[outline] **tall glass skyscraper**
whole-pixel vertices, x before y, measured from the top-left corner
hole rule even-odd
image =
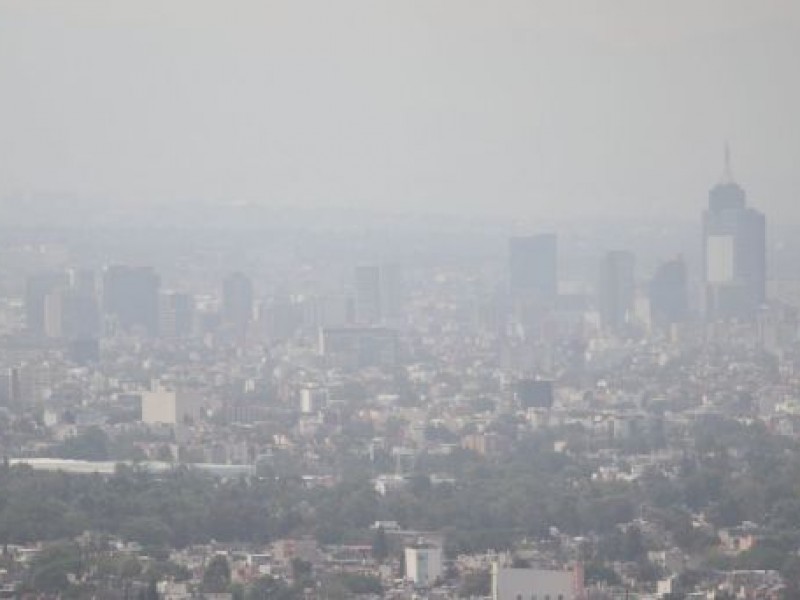
[[[710,319],[751,319],[765,300],[766,290],[766,238],[765,217],[761,212],[746,206],[746,193],[733,179],[730,168],[729,154],[726,147],[725,174],[722,181],[710,190],[708,207],[703,216],[703,243],[706,316]]]
[[[632,252],[619,250],[608,252],[600,265],[599,296],[599,306],[601,315],[606,326],[613,330],[619,329],[628,323],[633,314],[636,288],[635,283],[635,258]]]
[[[686,264],[681,256],[661,264],[656,271],[649,285],[650,312],[654,324],[658,326],[663,327],[686,320],[689,312],[688,297],[688,280]]]

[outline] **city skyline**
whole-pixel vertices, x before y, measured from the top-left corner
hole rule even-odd
[[[728,139],[736,151],[736,170],[761,209],[797,221],[800,153],[800,77],[792,63],[800,51],[800,6],[788,0],[677,2],[642,5],[620,0],[568,11],[557,3],[507,0],[483,8],[449,0],[405,3],[388,11],[364,1],[348,0],[337,3],[242,3],[223,20],[213,2],[174,3],[170,8],[151,2],[102,7],[87,2],[53,3],[4,2],[0,7],[0,76],[6,92],[0,100],[0,198],[18,205],[48,194],[97,201],[102,210],[141,204],[254,203],[274,208],[289,207],[429,211],[466,214],[495,214],[533,220],[587,216],[691,217],[704,196],[709,173],[717,171],[719,146]],[[365,25],[350,32],[352,21]]]
[[[0,0],[0,598],[100,600],[735,600],[800,600],[800,87],[800,0],[399,0],[169,0]]]

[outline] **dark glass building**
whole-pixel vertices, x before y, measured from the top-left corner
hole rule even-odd
[[[654,324],[663,327],[682,322],[688,318],[688,282],[686,265],[682,257],[674,259],[661,264],[652,279],[649,286],[649,296],[651,317]]]
[[[149,267],[109,266],[103,274],[103,308],[106,315],[114,320],[116,324],[121,330],[129,332],[138,331],[157,336],[158,330],[160,277]]]

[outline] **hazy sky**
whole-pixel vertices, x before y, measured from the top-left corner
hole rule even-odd
[[[207,200],[445,211],[566,217],[585,213],[696,216],[705,201],[706,189],[721,175],[723,141],[731,140],[735,173],[755,204],[775,219],[800,218],[800,3],[796,0],[551,0],[258,0],[0,1],[0,197],[55,192],[122,202]]]

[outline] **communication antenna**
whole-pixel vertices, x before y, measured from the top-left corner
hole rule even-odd
[[[733,183],[734,179],[731,166],[731,160],[730,145],[726,140],[724,147],[724,162],[723,183]]]

